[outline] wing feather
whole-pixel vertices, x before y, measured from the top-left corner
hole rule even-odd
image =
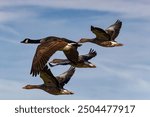
[[[102,29],[97,27],[91,26],[91,31],[96,35],[96,39],[98,39],[104,41],[109,41],[110,40],[110,36]]]
[[[65,72],[56,77],[59,83],[62,87],[69,82],[69,81],[75,72],[75,67],[71,66],[68,70],[68,71]]]
[[[115,38],[119,35],[120,30],[122,26],[122,22],[119,20],[118,19],[115,23],[110,26],[105,30],[107,33],[108,34],[111,36],[111,40],[113,40],[114,42]]]
[[[91,48],[88,54],[82,55],[78,57],[82,59],[85,61],[87,61],[91,59],[97,55],[97,52],[93,49]]]
[[[33,59],[31,70],[30,74],[32,74],[32,76],[37,76],[39,73],[44,67],[51,56],[58,50],[59,50],[67,45],[67,42],[61,40],[51,41],[52,40],[48,41],[42,43],[37,47],[36,52]]]
[[[49,70],[47,64],[41,72],[40,70],[40,78],[45,82],[43,83],[47,86],[54,87],[60,87],[59,82],[58,81],[52,73],[50,69]]]
[[[75,64],[78,63],[79,54],[77,50],[77,47],[73,46],[72,45],[72,49],[71,47],[68,51],[63,51],[66,56],[68,60]]]

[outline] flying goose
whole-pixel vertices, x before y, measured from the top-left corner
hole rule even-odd
[[[116,38],[119,34],[122,24],[123,23],[119,20],[116,21],[116,22],[104,30],[100,28],[92,26],[91,25],[91,30],[96,36],[96,38],[89,39],[85,38],[81,38],[79,42],[79,43],[83,43],[88,42],[94,43],[101,46],[106,47],[112,47],[119,46],[123,46],[123,44],[119,43],[118,44],[115,40]]]
[[[74,93],[68,90],[63,88],[65,84],[67,84],[73,75],[75,71],[75,68],[71,66],[67,71],[63,73],[58,76],[55,77],[52,73],[50,69],[49,70],[47,64],[41,72],[40,70],[40,78],[43,80],[44,84],[38,85],[27,85],[22,88],[25,89],[40,89],[46,91],[48,93],[55,95],[67,95],[74,94]]]
[[[78,64],[74,64],[67,59],[54,59],[51,61],[50,61],[49,65],[52,67],[59,65],[66,65],[70,64],[75,67],[82,68],[95,68],[96,66],[90,62],[87,60],[89,60],[96,56],[97,54],[97,52],[92,49],[90,49],[89,53],[84,55],[80,55],[79,57],[79,61],[82,61],[77,63]],[[51,64],[52,63],[54,64]]]
[[[36,43],[40,43],[37,48],[33,60],[30,74],[32,74],[32,76],[37,76],[39,73],[44,67],[51,56],[57,51],[63,51],[66,56],[68,60],[75,64],[78,62],[78,56],[79,54],[77,50],[77,46],[78,47],[82,45],[78,43],[67,39],[66,38],[62,38],[51,36],[41,39],[37,40],[30,39],[26,39],[20,42],[23,43],[27,43],[25,44],[29,43],[32,44]]]

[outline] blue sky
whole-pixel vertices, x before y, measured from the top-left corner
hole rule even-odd
[[[106,0],[64,0],[25,0],[27,1],[19,0],[1,0],[0,9],[0,54],[1,52],[0,71],[1,76],[0,79],[1,84],[0,87],[0,99],[150,99],[150,79],[149,75],[150,71],[150,52],[149,54],[150,46],[150,41],[149,37],[150,23],[150,1],[146,0],[131,0],[133,1],[125,0],[113,0],[113,2]],[[26,45],[20,44],[20,41],[27,37],[32,38],[39,38],[46,37],[51,35],[66,38],[77,41],[83,37],[94,37],[90,30],[91,25],[97,26],[102,28],[106,28],[113,23],[119,18],[123,23],[123,25],[119,35],[117,41],[124,44],[124,47],[108,48],[101,47],[90,43],[83,44],[79,49],[80,54],[87,54],[91,47],[97,51],[98,55],[94,58],[90,60],[98,66],[94,69],[76,69],[76,72],[69,83],[64,87],[76,93],[70,96],[53,96],[41,90],[23,90],[22,87],[27,84],[41,84],[42,82],[39,77],[33,78],[29,75],[33,56],[37,45]],[[58,75],[68,69],[69,66],[58,67],[52,68],[53,74]],[[57,52],[52,58],[60,57],[65,58],[62,52]]]

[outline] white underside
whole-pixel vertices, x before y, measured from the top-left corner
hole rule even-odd
[[[118,42],[111,41],[112,46],[113,45],[116,45],[117,43]]]

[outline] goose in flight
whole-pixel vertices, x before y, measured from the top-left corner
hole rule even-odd
[[[89,60],[96,56],[97,54],[97,52],[92,49],[90,49],[89,53],[84,55],[80,55],[79,57],[79,61],[82,61],[77,64],[74,64],[67,59],[54,59],[51,61],[50,61],[49,65],[52,67],[59,65],[69,65],[70,64],[72,66],[80,68],[96,68],[96,66],[92,63],[87,60]],[[51,64],[52,63],[54,64]]]
[[[58,76],[55,77],[52,73],[50,69],[49,70],[47,65],[46,65],[43,70],[40,71],[40,78],[43,80],[44,84],[38,85],[27,85],[22,88],[25,89],[40,89],[46,91],[48,93],[55,95],[67,95],[74,94],[74,93],[68,90],[63,88],[65,84],[67,84],[73,75],[75,71],[75,68],[71,66],[67,71],[63,73]]]
[[[113,47],[118,46],[122,46],[124,45],[115,41],[116,38],[119,34],[120,30],[122,26],[122,22],[119,20],[118,20],[113,24],[109,26],[109,27],[104,30],[100,28],[92,26],[91,25],[91,30],[96,36],[96,38],[89,39],[85,38],[81,38],[79,42],[80,43],[90,42],[104,47]]]
[[[62,38],[51,36],[41,39],[37,40],[30,39],[26,39],[20,42],[22,43],[29,44],[40,43],[37,48],[33,59],[31,70],[30,74],[32,74],[32,76],[37,76],[41,70],[43,70],[44,67],[51,56],[57,51],[63,51],[66,56],[68,60],[75,64],[76,64],[80,61],[78,61],[78,56],[79,54],[77,50],[78,47],[82,45],[78,43],[67,39],[66,38]]]

